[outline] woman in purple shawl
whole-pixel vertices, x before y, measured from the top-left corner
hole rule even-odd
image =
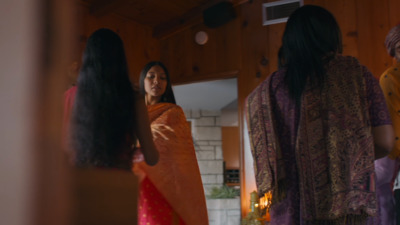
[[[360,64],[356,58],[340,55],[342,50],[341,35],[337,22],[330,12],[318,6],[306,5],[296,10],[288,20],[283,37],[279,61],[282,67],[270,76],[249,95],[246,104],[250,139],[254,161],[256,181],[259,195],[263,196],[265,192],[272,191],[272,205],[270,210],[271,224],[282,225],[313,224],[367,224],[379,214],[378,205],[375,191],[374,160],[386,156],[393,146],[394,137],[390,117],[379,84],[366,67]]]

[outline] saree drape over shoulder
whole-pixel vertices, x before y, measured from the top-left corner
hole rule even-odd
[[[382,108],[383,113],[375,117],[383,117],[381,124],[390,123],[389,118],[382,94],[376,81],[373,86],[374,90],[368,91],[372,76],[365,67],[361,66],[355,58],[338,55],[327,64],[326,69],[327,75],[322,88],[315,88],[307,83],[299,105],[290,99],[284,80],[285,71],[281,70],[269,77],[248,96],[246,104],[251,148],[254,160],[254,165],[257,187],[261,195],[269,190],[273,192],[273,205],[271,209],[271,224],[365,224],[368,217],[375,216],[377,212],[374,178],[374,147],[371,126],[377,125],[370,117],[373,104],[380,110]],[[373,101],[371,96],[375,96],[375,90],[378,95],[380,101]]]
[[[134,164],[134,171],[145,176],[141,185],[141,200],[139,206],[139,224],[174,224],[201,225],[208,225],[208,219],[204,192],[191,134],[190,128],[187,122],[182,109],[178,105],[167,103],[159,103],[148,107],[149,116],[152,126],[159,126],[161,130],[163,125],[167,126],[173,130],[165,129],[161,131],[164,137],[156,135],[154,140],[157,148],[160,154],[159,161],[155,166],[148,166],[143,162]],[[164,210],[161,213],[147,202],[158,202],[158,210]],[[165,212],[170,205],[172,212]],[[160,215],[164,215],[168,218],[161,218]]]

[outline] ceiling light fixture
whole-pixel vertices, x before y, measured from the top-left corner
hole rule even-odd
[[[195,42],[200,45],[203,45],[207,43],[208,39],[208,34],[204,31],[198,31],[195,35]]]

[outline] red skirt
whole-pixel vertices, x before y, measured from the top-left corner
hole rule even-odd
[[[174,211],[170,205],[149,179],[145,177],[140,186],[139,200],[139,204],[138,211],[139,209],[138,218],[139,225],[185,225],[185,224],[179,215]]]

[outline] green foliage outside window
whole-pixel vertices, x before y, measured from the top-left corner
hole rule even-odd
[[[240,196],[240,190],[224,185],[225,186],[219,187],[213,187],[210,193],[207,197],[211,199],[215,199],[234,198]]]

